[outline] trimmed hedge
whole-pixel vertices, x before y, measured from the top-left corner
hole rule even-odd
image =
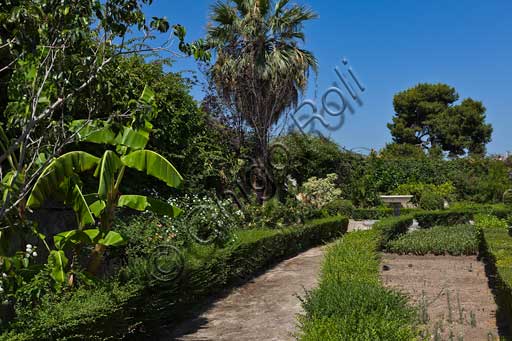
[[[398,238],[401,235],[407,232],[408,228],[412,225],[413,221],[413,215],[406,215],[408,216],[393,217],[382,220],[374,224],[373,228],[379,231],[381,237],[380,244],[380,248],[384,248],[388,241]]]
[[[302,301],[305,314],[299,317],[300,328],[299,339],[304,341],[331,340],[413,340],[418,338],[414,326],[416,313],[407,303],[407,299],[397,292],[383,287],[379,278],[379,266],[380,262],[378,252],[382,237],[379,229],[374,229],[367,231],[353,232],[345,236],[337,243],[328,249],[323,265],[321,281],[319,287],[307,293]]]
[[[385,208],[381,207],[382,208],[357,208],[353,210],[351,218],[358,220],[364,220],[368,219],[373,220],[377,220],[394,216],[394,209],[386,207]],[[401,215],[407,215],[419,210],[414,208],[401,208]]]
[[[422,228],[430,228],[436,226],[443,226],[454,225],[467,224],[472,218],[474,213],[475,212],[461,209],[453,209],[451,210],[425,211],[419,212],[414,215],[414,217],[418,222],[419,226]]]
[[[482,256],[486,259],[487,270],[495,276],[491,276],[495,282],[495,288],[494,293],[496,297],[498,308],[497,314],[498,319],[508,321],[508,328],[510,329],[512,317],[512,237],[508,234],[508,230],[503,228],[482,228],[480,250]],[[512,330],[508,330],[508,336],[512,335]]]
[[[14,324],[10,332],[2,335],[2,339],[13,340],[75,339],[100,340],[111,338],[138,337],[150,336],[149,331],[157,331],[162,325],[183,317],[185,309],[209,295],[217,293],[229,286],[245,280],[279,260],[338,237],[347,231],[348,218],[339,216],[312,221],[304,226],[278,230],[264,230],[260,232],[242,231],[238,244],[222,249],[216,249],[204,247],[198,251],[206,254],[201,261],[186,261],[183,272],[177,281],[167,282],[158,282],[115,284],[107,283],[94,290],[78,290],[57,302],[44,302],[39,308],[30,312],[33,316],[27,316]],[[140,264],[141,269],[148,264]],[[165,327],[172,328],[172,324]]]
[[[401,208],[401,216],[414,215],[415,219],[424,223],[426,228],[437,225],[456,224],[463,224],[472,219],[474,214],[481,213],[491,214],[503,219],[507,218],[508,216],[512,215],[512,206],[500,204],[488,204],[484,205],[478,204],[455,204],[453,208],[440,210],[433,210],[429,211],[416,208]],[[351,218],[357,220],[363,220],[367,219],[378,220],[393,217],[394,212],[392,208],[357,208],[353,210]]]

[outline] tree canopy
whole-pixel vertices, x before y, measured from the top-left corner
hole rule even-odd
[[[451,156],[463,155],[467,152],[474,155],[483,155],[486,149],[485,145],[491,141],[492,125],[485,123],[486,109],[481,102],[468,98],[463,100],[460,104],[455,104],[460,98],[454,87],[444,84],[431,84],[423,83],[395,95],[393,102],[395,113],[392,123],[387,124],[395,142],[401,144],[408,144],[421,145],[424,149],[440,148]]]

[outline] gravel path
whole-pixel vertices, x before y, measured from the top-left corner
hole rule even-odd
[[[323,258],[324,246],[320,246],[309,250],[282,262],[266,272],[231,292],[225,297],[213,302],[207,310],[198,316],[179,325],[172,331],[164,335],[160,335],[159,340],[231,340],[235,341],[256,340],[271,340],[282,341],[295,339],[293,335],[297,330],[296,314],[301,313],[301,305],[297,295],[303,296],[305,290],[313,289],[317,284]],[[358,222],[350,221],[349,231],[371,228],[373,221]]]

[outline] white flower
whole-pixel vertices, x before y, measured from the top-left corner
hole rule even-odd
[[[33,257],[37,257],[38,253],[37,255],[37,252],[34,251],[32,254]]]
[[[4,292],[4,290],[1,286],[0,289],[0,294]]]
[[[6,273],[2,273],[2,277],[5,278],[9,277],[8,276]]]
[[[29,250],[31,250],[33,246],[31,244],[27,244],[26,247],[27,252],[29,252]]]

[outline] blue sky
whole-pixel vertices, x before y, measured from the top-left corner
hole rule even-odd
[[[488,153],[503,153],[512,149],[511,131],[512,123],[512,0],[477,1],[473,0],[387,1],[364,0],[338,1],[314,0],[296,2],[307,5],[319,14],[319,18],[306,25],[306,47],[316,55],[320,68],[316,81],[312,77],[306,98],[314,98],[315,91],[319,96],[337,80],[333,67],[340,66],[344,56],[367,89],[360,95],[363,102],[361,107],[354,105],[355,112],[346,116],[344,125],[334,132],[323,132],[345,147],[380,148],[392,140],[386,125],[393,116],[392,98],[394,94],[422,82],[436,83],[441,82],[454,86],[462,98],[470,97],[483,102],[487,109],[487,119],[494,127],[493,140],[488,146]],[[180,23],[186,27],[189,40],[204,37],[209,12],[214,0],[175,1],[155,0],[148,10],[148,15],[166,16],[172,23]],[[196,63],[190,59],[177,59],[172,71],[196,70]],[[193,94],[196,98],[201,99],[200,89],[194,89]]]

